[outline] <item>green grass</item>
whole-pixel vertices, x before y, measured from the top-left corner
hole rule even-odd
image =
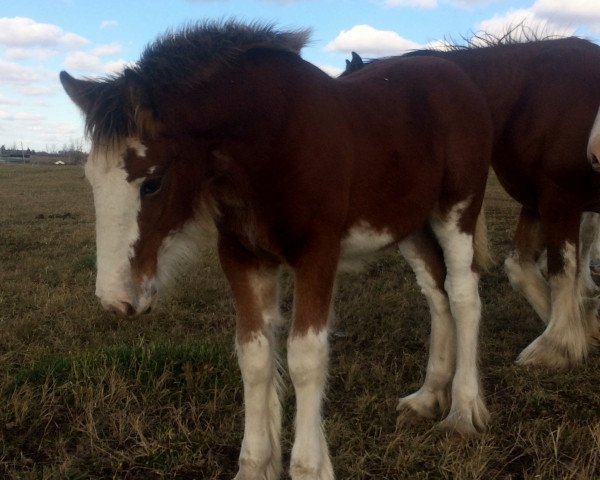
[[[242,389],[233,348],[234,315],[228,289],[212,252],[206,252],[203,258],[152,314],[123,322],[101,311],[94,296],[95,257],[92,198],[80,167],[0,166],[0,402],[0,477],[10,479],[230,479],[235,475],[243,425]],[[487,198],[488,224],[497,265],[483,277],[481,288],[484,311],[481,339],[481,376],[492,418],[491,431],[478,439],[466,441],[439,432],[431,421],[408,426],[396,422],[396,399],[417,389],[423,380],[427,354],[429,319],[425,303],[406,264],[394,253],[379,258],[358,275],[342,275],[336,306],[337,317],[331,338],[332,355],[324,422],[338,479],[600,479],[600,356],[596,351],[584,365],[562,373],[516,367],[515,356],[544,329],[530,307],[510,289],[500,263],[508,250],[518,208],[492,180]],[[293,392],[287,378],[284,393],[284,456],[289,460],[294,408]],[[283,306],[288,315],[291,308],[291,288],[285,277]]]

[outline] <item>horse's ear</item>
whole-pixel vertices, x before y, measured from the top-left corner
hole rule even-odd
[[[126,93],[130,106],[130,111],[133,112],[133,121],[142,132],[155,133],[159,130],[159,123],[154,106],[151,100],[151,94],[145,82],[135,70],[128,68],[123,71],[123,77],[125,84]]]
[[[352,56],[351,65],[355,67],[362,67],[364,64],[363,60],[360,55],[353,51],[351,53]]]
[[[96,95],[96,88],[97,83],[89,80],[80,80],[73,77],[65,71],[61,71],[59,78],[64,89],[73,102],[85,113],[87,114],[90,110],[93,100]]]

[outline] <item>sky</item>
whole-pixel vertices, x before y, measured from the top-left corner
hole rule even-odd
[[[68,146],[89,145],[84,138],[82,116],[63,91],[58,79],[59,71],[65,70],[77,77],[99,77],[118,72],[138,58],[146,45],[165,32],[187,23],[209,19],[232,19],[273,23],[282,29],[312,28],[311,42],[302,52],[303,57],[332,75],[339,75],[353,50],[368,58],[397,54],[418,48],[442,45],[444,41],[460,42],[478,32],[501,34],[511,27],[524,24],[545,35],[579,35],[600,44],[600,0],[145,0],[0,0],[0,145],[53,152]]]

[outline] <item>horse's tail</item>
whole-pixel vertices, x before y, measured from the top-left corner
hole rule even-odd
[[[587,148],[587,152],[588,158],[592,167],[596,171],[600,171],[600,109],[599,109],[590,133]]]
[[[474,252],[474,261],[479,270],[486,271],[490,269],[495,263],[490,250],[487,229],[484,207],[483,205],[477,219],[473,240]]]

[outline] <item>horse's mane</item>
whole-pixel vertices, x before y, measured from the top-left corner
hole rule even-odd
[[[482,31],[474,33],[469,36],[462,36],[460,42],[445,39],[442,43],[442,47],[426,49],[434,51],[450,51],[473,50],[485,48],[553,40],[566,37],[559,35],[549,34],[545,32],[543,27],[535,28],[528,26],[522,22],[516,25],[508,26],[503,33],[494,34]]]
[[[121,73],[86,82],[83,94],[88,101],[85,108],[86,132],[95,144],[107,143],[132,135],[138,135],[148,127],[138,114],[140,105],[145,99],[135,98],[136,93],[131,87],[132,83],[141,84],[156,91],[175,90],[182,94],[205,81],[220,68],[233,68],[244,53],[255,48],[261,48],[292,52],[298,54],[308,41],[310,30],[278,31],[273,25],[258,23],[244,24],[230,20],[226,21],[209,21],[186,25],[178,30],[169,31],[147,46],[138,61]]]
[[[470,50],[477,50],[514,45],[549,41],[568,38],[586,41],[575,36],[567,37],[559,35],[554,35],[545,33],[542,28],[532,28],[522,23],[515,26],[508,27],[504,33],[496,34],[485,32],[478,32],[468,36],[463,36],[459,42],[445,38],[439,45],[419,49],[411,50],[401,56],[411,57],[412,56],[433,56],[447,52],[458,52]],[[356,52],[352,52],[352,61],[347,61],[346,69],[340,76],[345,76],[351,73],[359,70],[364,66],[371,63],[374,63],[391,57],[369,58],[362,58]]]
[[[275,29],[273,25],[258,23],[244,24],[230,20],[223,22],[211,21],[189,24],[176,31],[169,31],[147,46],[134,69],[145,79],[158,87],[176,84],[178,89],[197,85],[199,77],[197,73],[210,66],[234,67],[239,56],[253,48],[263,48],[288,51],[298,53],[307,44],[310,30],[280,31]]]

